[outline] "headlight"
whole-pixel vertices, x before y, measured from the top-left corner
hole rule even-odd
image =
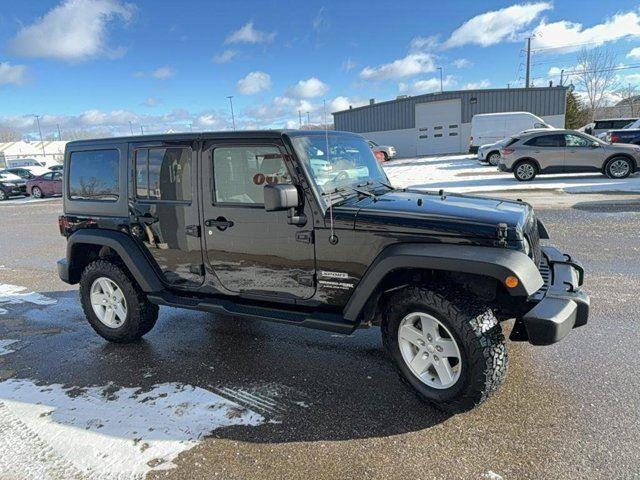
[[[524,252],[527,256],[531,256],[531,246],[527,238],[524,238],[523,241],[524,248]]]

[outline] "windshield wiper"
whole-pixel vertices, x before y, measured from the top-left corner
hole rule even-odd
[[[332,190],[327,192],[322,192],[321,196],[327,196],[331,195],[338,194],[343,196],[343,200],[348,198],[347,191],[348,189],[355,193],[360,195],[364,195],[376,199],[375,194],[358,188],[361,185],[352,186],[344,185],[346,186],[336,187]]]

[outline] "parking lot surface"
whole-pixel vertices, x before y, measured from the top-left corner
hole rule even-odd
[[[605,197],[596,202],[577,202],[572,208],[539,210],[555,244],[571,252],[585,264],[593,311],[588,325],[572,332],[563,342],[545,348],[509,342],[510,367],[506,384],[488,403],[466,414],[448,416],[421,404],[399,380],[384,353],[378,329],[362,330],[350,337],[249,320],[162,307],[157,327],[141,341],[130,345],[110,345],[95,334],[84,319],[76,289],[58,280],[54,262],[64,255],[65,241],[58,233],[56,219],[62,202],[0,206],[3,234],[0,238],[0,471],[9,478],[308,478],[629,479],[640,473],[640,405],[638,299],[640,288],[639,204],[613,204]]]

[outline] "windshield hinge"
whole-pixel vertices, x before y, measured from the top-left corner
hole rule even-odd
[[[313,231],[300,231],[296,233],[296,241],[304,243],[313,243]]]
[[[501,247],[507,247],[507,232],[508,228],[507,224],[503,223],[499,223],[497,229],[497,245]]]

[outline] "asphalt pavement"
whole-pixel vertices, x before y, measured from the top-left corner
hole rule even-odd
[[[75,432],[93,437],[104,451],[82,451],[85,458],[101,454],[114,471],[127,466],[113,457],[122,456],[132,465],[149,452],[160,452],[135,471],[138,478],[265,478],[572,479],[627,479],[640,477],[640,301],[640,205],[628,199],[618,205],[612,196],[591,196],[583,202],[578,195],[570,207],[538,210],[556,245],[582,261],[587,271],[586,288],[593,298],[589,324],[574,331],[560,343],[545,348],[509,342],[510,365],[506,383],[495,397],[473,411],[451,417],[420,403],[396,375],[384,353],[378,329],[360,330],[350,337],[245,319],[161,307],[159,323],[141,342],[128,345],[109,344],[95,334],[84,319],[76,290],[57,279],[54,262],[64,255],[65,241],[58,233],[57,220],[62,202],[0,205],[0,448],[0,473],[17,478],[39,478],[96,477],[100,471],[78,469],[84,459],[73,456]],[[217,427],[218,416],[207,426],[181,423],[195,406],[184,400],[166,409],[147,409],[148,399],[139,400],[141,393],[169,385],[178,390],[218,396],[238,407],[225,407],[225,421]],[[52,410],[32,416],[30,408],[39,402]],[[38,387],[33,401],[23,392]],[[54,429],[58,426],[66,427],[64,440]],[[162,452],[163,445],[176,447],[171,453]],[[138,399],[133,410],[124,400]],[[65,401],[51,395],[59,389]],[[71,444],[67,451],[56,443]]]

